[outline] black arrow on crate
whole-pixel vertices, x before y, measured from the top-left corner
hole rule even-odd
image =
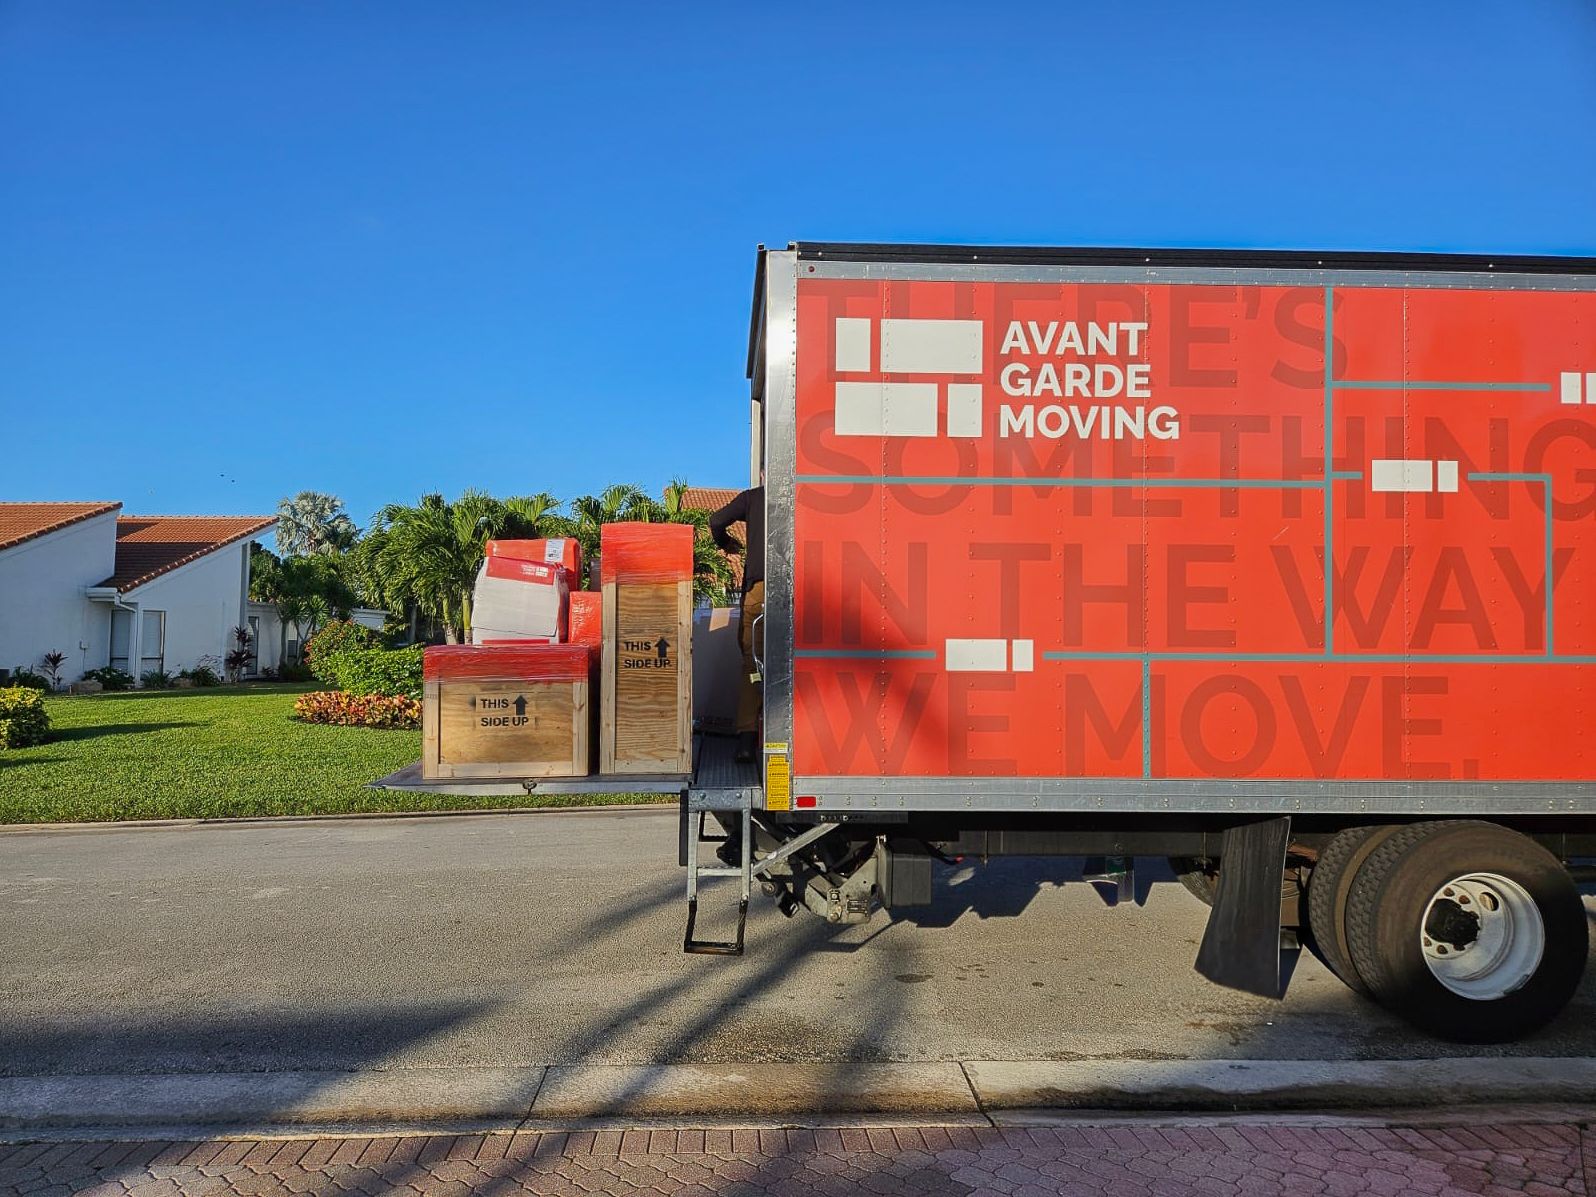
[[[519,695],[515,701],[514,706],[517,717],[524,717],[527,705],[524,696]]]
[[[657,658],[662,661],[667,660],[668,656],[669,643],[664,637],[660,638],[655,646],[656,650]]]

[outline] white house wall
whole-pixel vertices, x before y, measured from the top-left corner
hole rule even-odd
[[[248,605],[248,615],[256,617],[259,621],[260,641],[258,648],[258,671],[276,668],[279,664],[280,624],[274,605],[252,601]],[[378,609],[356,608],[350,612],[351,622],[378,632],[382,631],[387,619],[387,612]],[[290,640],[300,639],[302,634],[296,625],[291,625]]]
[[[21,666],[37,670],[43,653],[60,650],[68,656],[61,673],[64,681],[74,681],[86,670],[103,666],[107,662],[109,627],[108,606],[89,602],[84,592],[114,573],[116,514],[111,511],[0,551],[0,667],[10,669]]]
[[[218,550],[127,592],[123,600],[138,604],[144,612],[159,610],[166,611],[164,669],[171,674],[196,666],[205,657],[213,658],[217,673],[233,643],[233,629],[242,623],[242,589],[248,540]]]

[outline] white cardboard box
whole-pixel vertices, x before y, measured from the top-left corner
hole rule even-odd
[[[477,639],[476,629],[494,629],[493,635],[483,638],[504,639],[523,637],[546,637],[557,641],[561,636],[568,591],[565,571],[543,564],[489,557],[479,570],[474,588],[472,613],[473,639]]]

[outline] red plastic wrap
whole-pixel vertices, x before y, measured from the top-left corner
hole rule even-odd
[[[486,573],[488,577],[538,584],[552,585],[559,581],[565,571],[562,565],[503,556],[490,556],[486,562]]]
[[[666,582],[692,580],[694,527],[686,524],[660,524],[636,522],[604,524],[601,539],[601,569],[603,582]]]
[[[581,550],[579,542],[573,537],[515,540],[491,540],[487,543],[486,550],[488,558],[499,557],[558,565],[562,566],[575,577],[579,577],[581,572]]]
[[[569,596],[568,619],[568,641],[573,644],[579,644],[594,648],[602,647],[602,593],[594,591],[572,591]]]
[[[564,644],[528,644],[521,645],[485,646],[448,645],[428,647],[424,654],[423,676],[426,681],[449,680],[485,680],[543,682],[568,682],[589,680],[589,651],[585,646]]]

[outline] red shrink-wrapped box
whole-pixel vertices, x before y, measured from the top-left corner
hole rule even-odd
[[[693,559],[694,527],[676,524],[618,523],[603,527],[601,546],[602,601],[602,659],[600,719],[600,772],[607,774],[687,774],[691,769]]]
[[[603,606],[602,593],[597,591],[574,591],[568,597],[568,642],[585,646],[596,652],[602,648]]]
[[[501,646],[443,646],[427,648],[423,661],[423,778],[585,777],[591,771],[591,721],[589,649],[581,645],[518,644]]]
[[[571,574],[573,586],[580,579],[582,561],[580,543],[573,537],[514,540],[491,540],[487,543],[486,552],[489,557],[499,557],[558,565],[566,569]]]
[[[693,574],[693,550],[695,530],[692,525],[620,522],[604,525],[601,531],[600,563],[603,583],[619,582],[662,582],[691,581]]]

